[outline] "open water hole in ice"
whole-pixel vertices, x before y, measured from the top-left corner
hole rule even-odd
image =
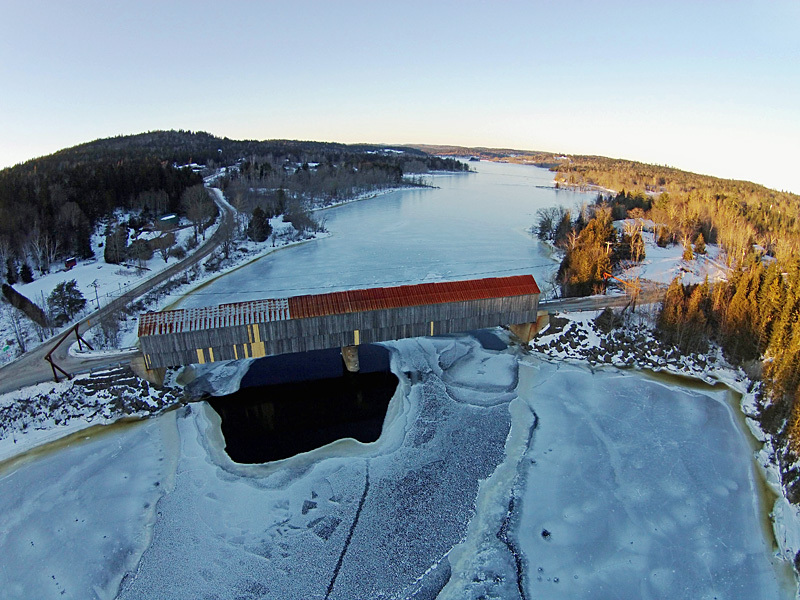
[[[209,403],[219,415],[227,453],[233,461],[243,464],[259,464],[283,459],[318,448],[340,439],[352,438],[364,443],[376,442],[381,433],[388,405],[397,388],[398,379],[390,370],[390,352],[385,346],[369,344],[359,347],[360,370],[357,374],[345,370],[339,348],[266,357],[255,361],[242,380],[239,391],[212,399]],[[507,344],[492,329],[468,332],[486,350],[504,350]]]
[[[389,370],[389,350],[380,345],[364,345],[359,348],[360,371],[352,374],[346,370],[338,349],[316,351],[267,357],[254,362],[244,379],[238,392],[211,400],[210,404],[221,417],[221,427],[228,455],[237,463],[258,464],[283,459],[318,448],[342,438],[352,438],[364,443],[374,442],[380,436],[388,405],[398,385],[398,378]]]

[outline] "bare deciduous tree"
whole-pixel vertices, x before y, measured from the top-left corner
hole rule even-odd
[[[26,245],[28,254],[33,261],[38,271],[43,274],[49,272],[50,266],[55,260],[61,247],[58,239],[48,231],[44,230],[36,223],[30,231],[28,236]]]
[[[167,263],[171,250],[175,243],[175,237],[173,233],[169,232],[163,234],[159,237],[151,241],[151,244],[154,249],[158,251],[158,252],[166,264]]]
[[[208,190],[202,185],[195,185],[185,190],[181,197],[181,204],[185,212],[187,217],[193,223],[194,238],[197,242],[198,233],[202,233],[204,238],[205,224],[213,214],[214,203],[209,196]]]
[[[642,233],[642,228],[641,224],[634,220],[625,220],[623,227],[623,233],[629,245],[629,249],[631,260],[639,263],[643,248]]]

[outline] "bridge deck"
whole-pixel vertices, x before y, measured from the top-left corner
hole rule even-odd
[[[256,357],[267,355],[353,345],[411,337],[458,332],[493,326],[535,321],[540,291],[532,275],[366,289],[228,304],[217,306],[142,314],[139,323],[139,336],[148,368]]]

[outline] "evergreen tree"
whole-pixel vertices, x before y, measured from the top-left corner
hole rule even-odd
[[[657,329],[661,338],[664,342],[678,345],[680,342],[681,328],[684,321],[684,288],[677,277],[671,281],[664,298],[657,320]]]
[[[77,287],[77,281],[73,279],[65,282],[58,283],[47,299],[47,303],[51,313],[53,321],[58,325],[64,324],[72,319],[72,317],[85,307],[86,301],[83,295]]]
[[[16,264],[12,258],[8,258],[6,262],[7,267],[5,277],[8,284],[12,285],[18,282],[18,273],[17,269]]]
[[[286,192],[282,186],[277,191],[275,196],[277,204],[276,207],[276,213],[270,216],[277,216],[284,213],[286,209],[286,205],[287,201]]]
[[[694,256],[691,245],[687,241],[684,245],[684,251],[683,249],[682,259],[685,261],[690,261],[694,259]]]
[[[20,279],[23,283],[31,283],[34,279],[33,273],[30,267],[26,261],[21,267],[19,275]]]
[[[688,352],[702,352],[707,351],[709,335],[709,321],[708,314],[710,310],[710,291],[707,278],[703,284],[696,286],[689,296],[686,311],[686,333],[684,345],[684,350]]]
[[[126,226],[119,225],[106,235],[104,254],[104,259],[106,263],[113,264],[119,264],[123,262],[127,259],[127,249],[128,231]]]
[[[754,359],[758,356],[758,338],[753,317],[754,312],[751,307],[749,298],[753,297],[749,293],[751,286],[755,284],[752,274],[746,272],[736,283],[735,290],[722,320],[721,339],[727,355],[735,362]]]
[[[694,250],[695,254],[705,255],[707,250],[704,237],[701,231],[697,236],[694,243]]]
[[[564,259],[559,269],[558,277],[562,287],[562,291],[565,296],[582,296],[602,292],[605,288],[604,273],[611,273],[611,252],[616,242],[616,234],[610,219],[610,211],[606,209],[598,209],[594,218],[589,221],[584,229],[578,234],[574,248],[568,248]]]
[[[566,246],[567,240],[568,237],[573,228],[571,214],[569,210],[564,210],[558,223],[556,226],[553,240],[556,245],[562,248]]]
[[[271,226],[264,212],[260,207],[256,207],[253,211],[251,219],[247,229],[247,236],[252,240],[256,242],[263,242],[268,238],[272,231]]]

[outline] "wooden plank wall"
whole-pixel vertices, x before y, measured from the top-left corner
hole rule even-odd
[[[247,358],[338,347],[406,338],[455,333],[496,326],[532,322],[537,320],[538,295],[525,295],[360,312],[209,329],[189,332],[142,336],[140,340],[147,368],[153,368]]]

